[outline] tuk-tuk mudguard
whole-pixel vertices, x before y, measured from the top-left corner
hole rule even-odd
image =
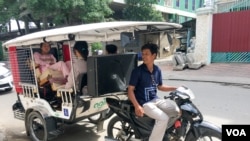
[[[52,116],[49,111],[45,108],[41,106],[35,106],[28,108],[25,113],[25,119],[26,119],[29,113],[33,111],[36,111],[41,114],[41,115],[44,119],[48,117]]]

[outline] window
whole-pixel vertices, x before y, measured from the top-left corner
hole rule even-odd
[[[188,21],[188,17],[183,18],[185,19],[185,22]]]
[[[195,0],[192,0],[192,10],[195,10]]]
[[[176,0],[176,7],[179,7],[180,3],[179,4],[179,0]]]
[[[188,0],[185,0],[185,8],[188,9]]]
[[[172,0],[165,0],[165,5],[168,6],[172,6]]]
[[[203,4],[203,0],[200,0],[199,7],[204,7],[202,6]]]

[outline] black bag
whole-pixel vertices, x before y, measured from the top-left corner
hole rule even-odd
[[[39,90],[40,98],[46,99],[46,100],[50,101],[54,99],[56,94],[56,92],[52,90],[51,85],[52,84],[48,83],[44,85],[42,86],[44,87],[40,87]]]

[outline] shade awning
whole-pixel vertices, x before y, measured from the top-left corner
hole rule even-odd
[[[120,38],[120,33],[123,32],[130,32],[142,30],[142,31],[147,30],[150,32],[154,32],[167,30],[174,29],[179,29],[183,26],[182,25],[174,23],[162,22],[146,22],[126,21],[118,21],[114,22],[107,22],[87,24],[72,26],[65,27],[47,30],[37,32],[29,34],[19,37],[15,38],[4,43],[3,45],[7,48],[11,46],[22,46],[26,45],[39,44],[44,41],[51,42],[56,41],[73,40],[71,39],[78,40],[84,40],[88,42],[109,41],[115,40],[119,40]]]

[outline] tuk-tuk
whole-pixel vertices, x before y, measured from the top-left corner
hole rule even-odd
[[[81,94],[82,84],[78,85],[74,82],[74,88],[66,89],[48,81],[48,75],[41,74],[34,61],[34,52],[39,51],[39,45],[44,42],[49,42],[51,45],[51,52],[58,61],[68,61],[73,64],[75,57],[72,48],[77,41],[85,41],[89,43],[98,42],[107,43],[117,41],[121,41],[122,33],[131,33],[131,38],[125,39],[129,41],[135,40],[135,34],[145,34],[165,31],[171,29],[182,28],[179,24],[163,22],[134,22],[126,21],[124,22],[108,22],[88,24],[52,29],[29,34],[7,41],[2,45],[8,49],[9,59],[15,91],[17,94],[17,100],[12,107],[15,119],[16,118],[24,121],[27,135],[33,140],[46,141],[54,138],[63,132],[63,124],[73,124],[88,118],[90,122],[97,124],[98,130],[103,130],[103,121],[112,115],[108,108],[106,101],[106,97],[118,97],[121,99],[126,99],[127,91],[127,87],[131,71],[137,66],[138,58],[137,53],[120,53],[112,55],[93,55],[88,57],[87,62],[87,73],[74,77],[81,79],[80,83],[86,83],[88,94]],[[69,75],[75,75],[73,73]]]

